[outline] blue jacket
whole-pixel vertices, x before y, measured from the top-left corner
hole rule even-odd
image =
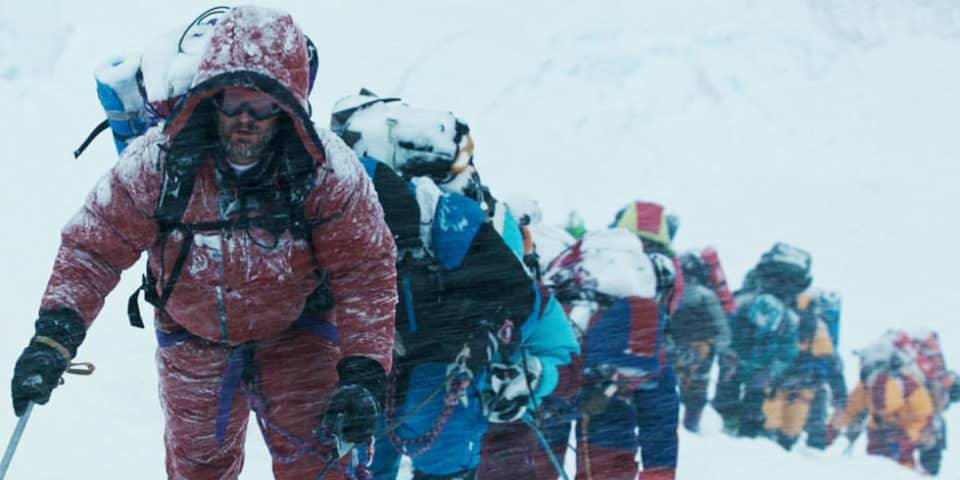
[[[507,209],[491,225],[479,204],[467,197],[454,193],[444,193],[439,196],[428,242],[439,265],[449,275],[456,271],[472,277],[475,273],[470,267],[468,257],[477,250],[478,237],[484,237],[489,229],[495,229],[502,240],[516,258],[512,263],[499,256],[497,268],[507,270],[509,278],[499,278],[497,292],[508,292],[509,282],[520,283],[515,272],[517,268],[522,269],[523,239],[519,224]],[[524,353],[537,356],[543,367],[542,379],[534,395],[535,403],[554,390],[558,379],[557,366],[569,363],[572,354],[579,353],[579,346],[562,307],[546,289],[539,288],[530,276],[524,276],[522,281],[529,284],[529,312],[519,325],[520,347],[512,356],[511,361],[520,361]],[[402,312],[397,317],[406,317],[406,325],[398,325],[405,342],[413,339],[407,338],[418,329],[417,321],[424,315],[416,315],[414,292],[417,288],[401,278],[400,292]],[[385,212],[392,231],[405,233],[408,237],[419,236],[419,205],[416,217],[410,215],[400,219],[396,209],[385,203]],[[383,193],[390,178],[397,176],[389,168],[369,156],[360,160],[373,180],[382,200],[389,196]],[[397,238],[398,246],[423,245],[421,239]],[[414,183],[406,182],[406,186],[415,199],[416,191]],[[395,193],[384,203],[391,202],[401,196]],[[415,221],[416,228],[411,230],[408,225]],[[512,264],[513,268],[506,268],[505,264]]]

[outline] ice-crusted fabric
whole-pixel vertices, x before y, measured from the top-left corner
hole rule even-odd
[[[134,264],[144,250],[150,250],[150,267],[155,274],[169,276],[183,237],[175,231],[163,248],[157,240],[159,229],[152,216],[161,192],[166,148],[191,129],[196,106],[238,78],[253,78],[266,86],[290,119],[313,165],[311,190],[303,202],[306,219],[323,219],[312,234],[320,266],[328,273],[336,307],[324,319],[335,327],[342,355],[364,355],[380,361],[389,372],[396,296],[395,247],[372,187],[351,150],[335,134],[315,130],[303,108],[307,88],[306,57],[302,34],[287,14],[253,7],[236,7],[218,23],[194,86],[163,129],[155,128],[129,145],[113,169],[102,178],[81,209],[62,231],[62,242],[42,304],[42,311],[63,306],[79,313],[89,326],[102,308],[105,296],[116,286],[121,272]],[[262,233],[255,229],[198,233],[165,310],[169,315],[158,316],[158,328],[169,331],[183,327],[193,334],[217,342],[238,343],[272,337],[290,328],[303,311],[306,298],[319,286],[308,243],[283,231],[274,248],[265,248]],[[208,158],[198,166],[193,193],[182,219],[186,223],[214,222],[222,220],[218,202],[219,186],[213,162]]]
[[[287,87],[305,108],[309,85],[309,64],[306,39],[289,14],[276,10],[252,6],[244,6],[233,9],[216,24],[211,40],[203,54],[203,58],[193,84],[198,85],[224,72],[239,71],[252,71],[274,78]]]

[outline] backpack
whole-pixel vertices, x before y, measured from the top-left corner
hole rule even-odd
[[[356,153],[358,157],[369,156],[386,164],[405,178],[425,176],[432,178],[437,184],[447,183],[458,173],[465,171],[471,165],[473,154],[473,145],[468,125],[448,111],[423,109],[411,106],[394,97],[380,97],[365,88],[357,94],[343,98],[336,103],[331,118],[331,129],[341,137]]]
[[[149,45],[142,54],[127,54],[110,58],[96,69],[97,94],[108,118],[97,126],[73,154],[78,158],[94,139],[107,128],[111,129],[118,154],[122,153],[132,140],[165,120],[189,90],[218,19],[230,9],[226,7],[214,7],[200,14],[184,30],[165,34]],[[313,242],[312,229],[324,220],[307,220],[302,204],[309,192],[309,182],[302,180],[302,170],[289,164],[279,168],[280,194],[287,204],[283,208],[258,217],[187,225],[181,221],[192,195],[196,174],[202,159],[196,156],[179,158],[169,157],[163,163],[163,188],[153,215],[159,227],[158,244],[165,245],[173,232],[180,232],[183,240],[169,275],[164,279],[153,274],[148,265],[140,287],[135,290],[128,299],[128,315],[131,326],[145,328],[138,304],[139,292],[143,291],[148,302],[161,312],[171,296],[197,232],[260,227],[272,232],[290,231],[294,238],[303,239],[308,243],[316,274],[322,283],[308,299],[305,311],[321,312],[333,307],[333,299],[326,272],[321,268]],[[313,85],[317,69],[316,50],[310,39],[306,38],[310,63],[309,87]]]
[[[808,252],[798,248],[782,242],[777,242],[770,250],[763,254],[755,269],[756,274],[762,289],[775,291],[789,296],[798,295],[809,287],[812,282],[811,270],[812,258]]]
[[[707,265],[709,273],[709,281],[710,285],[720,300],[725,312],[732,315],[736,310],[736,304],[727,282],[724,270],[721,264],[717,250],[711,246],[707,246],[701,250],[700,257]]]
[[[838,348],[842,305],[842,296],[838,291],[815,288],[812,288],[798,297],[798,308],[802,313],[815,316],[824,322],[828,329],[835,350]]]
[[[616,228],[588,233],[552,261],[543,275],[544,283],[552,288],[559,301],[566,303],[577,299],[598,300],[602,303],[609,303],[623,297],[657,298],[657,277],[651,260],[644,251],[642,242],[629,230]]]

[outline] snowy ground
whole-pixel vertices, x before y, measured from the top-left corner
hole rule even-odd
[[[960,326],[952,316],[959,310],[956,205],[960,204],[960,135],[955,134],[960,112],[960,5],[951,0],[802,0],[790,2],[662,0],[426,1],[329,0],[324,2],[260,2],[289,9],[321,49],[321,71],[312,100],[319,125],[335,100],[363,86],[422,105],[452,110],[472,124],[481,172],[495,192],[527,191],[540,200],[549,221],[560,222],[570,208],[579,208],[592,228],[606,225],[619,207],[636,197],[661,201],[679,213],[683,222],[677,241],[683,247],[716,244],[734,286],[763,250],[780,239],[812,250],[817,284],[842,290],[846,302],[841,343],[852,380],[856,365],[849,352],[892,326],[930,325],[940,331],[950,363],[960,364]],[[185,0],[162,2],[0,0],[0,153],[7,179],[0,191],[0,215],[7,230],[0,242],[0,297],[6,324],[0,343],[0,366],[9,369],[32,331],[32,321],[57,248],[59,227],[72,215],[95,180],[116,160],[109,140],[100,138],[80,161],[69,154],[102,117],[91,76],[94,65],[115,52],[138,49],[149,38],[191,19],[205,7]],[[125,302],[140,269],[128,275],[109,301],[80,353],[100,367],[91,379],[68,379],[49,406],[36,409],[9,478],[163,478],[162,428],[153,363],[154,336],[126,327]],[[915,478],[886,461],[866,457],[860,444],[848,457],[840,444],[827,453],[800,451],[786,455],[770,442],[729,439],[719,433],[719,421],[710,415],[701,436],[682,434],[680,479],[721,478]],[[953,426],[942,477],[960,479],[960,408],[947,419]],[[269,478],[268,456],[253,433],[244,478]],[[5,441],[15,422],[11,414],[0,419],[0,439]]]

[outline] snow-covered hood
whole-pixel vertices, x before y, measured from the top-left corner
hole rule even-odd
[[[323,150],[309,117],[307,100],[310,80],[310,67],[306,38],[288,13],[276,10],[252,6],[240,6],[232,9],[218,20],[204,52],[191,88],[167,120],[164,132],[174,144],[181,132],[194,129],[191,120],[202,102],[230,86],[248,86],[271,94],[290,118],[307,151],[320,163],[323,159]]]

